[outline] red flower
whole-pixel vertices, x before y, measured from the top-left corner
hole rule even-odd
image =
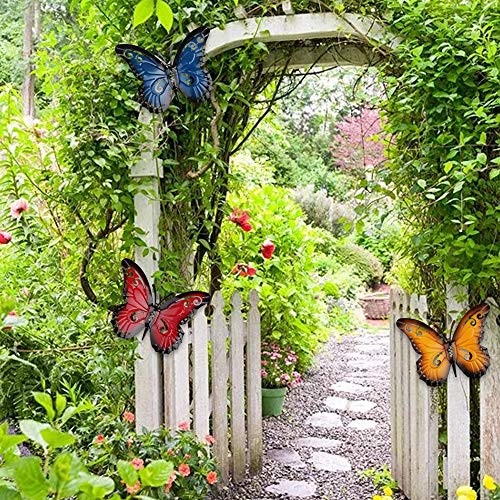
[[[239,264],[236,264],[232,271],[232,273],[242,277],[255,276],[257,271],[257,269],[251,264],[237,263]]]
[[[185,421],[178,423],[178,429],[182,431],[188,431],[189,429],[189,423]]]
[[[189,460],[191,458],[191,454],[185,454],[184,457],[184,459]]]
[[[12,203],[10,209],[12,217],[18,219],[21,217],[22,213],[28,210],[29,209],[29,205],[28,201],[22,198],[17,200]]]
[[[270,239],[266,239],[262,245],[261,247],[261,251],[263,258],[267,259],[271,259],[273,255],[273,253],[276,247]]]
[[[215,471],[211,471],[207,473],[206,478],[208,484],[212,485],[217,482],[217,474]]]
[[[0,244],[6,244],[10,242],[12,238],[12,235],[8,232],[4,231],[0,231]]]
[[[129,422],[132,423],[135,421],[135,417],[133,413],[128,411],[124,411],[123,415],[122,416],[124,420]]]
[[[186,463],[181,463],[178,468],[179,473],[183,476],[186,477],[190,475],[190,469],[189,465],[185,464]]]
[[[167,453],[168,455],[173,456],[174,456],[175,452],[174,454],[174,450],[170,449],[167,451]]]
[[[208,434],[205,436],[205,440],[209,445],[213,445],[215,443],[215,439],[212,435]]]
[[[140,481],[138,481],[134,484],[136,485],[131,486],[127,484],[126,487],[126,491],[130,494],[134,494],[140,491],[141,485]]]
[[[99,433],[95,439],[95,444],[102,444],[105,440],[105,439],[104,435],[100,434]]]
[[[167,492],[168,493],[172,486],[172,485],[176,478],[176,473],[174,472],[172,472],[167,483],[165,487],[165,492]]]
[[[140,470],[144,468],[144,461],[141,459],[137,457],[136,457],[131,461],[131,465],[137,470]]]
[[[244,231],[248,232],[252,230],[252,225],[248,222],[250,218],[247,212],[237,208],[235,208],[229,218],[230,221],[235,223],[241,227]]]

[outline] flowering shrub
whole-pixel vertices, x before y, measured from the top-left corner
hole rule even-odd
[[[487,497],[491,500],[500,500],[500,485],[490,476],[486,474],[483,479],[483,485],[488,492],[489,496]],[[469,485],[464,485],[459,487],[456,492],[457,500],[478,500],[478,495]]]
[[[272,344],[262,343],[262,353],[261,362],[262,366],[261,370],[262,382],[263,387],[269,388],[292,387],[296,387],[301,381],[301,376],[296,370],[296,365],[298,358],[294,351],[288,347],[282,348],[273,342]]]
[[[88,451],[87,459],[93,472],[112,476],[114,467],[127,479],[122,487],[130,494],[146,495],[153,498],[181,498],[186,500],[204,498],[218,479],[215,463],[209,448],[214,442],[213,436],[207,435],[203,443],[190,431],[188,422],[179,423],[177,433],[165,428],[140,434],[133,430],[134,414],[125,410],[120,422],[110,420],[102,422],[98,433]],[[154,487],[144,486],[141,477],[141,471],[154,461],[164,461],[170,463],[172,467],[162,484]]]

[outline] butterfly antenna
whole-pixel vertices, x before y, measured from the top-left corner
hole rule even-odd
[[[449,335],[449,339],[452,340],[453,336],[454,328],[456,321],[457,320],[452,320],[452,323],[450,329]]]

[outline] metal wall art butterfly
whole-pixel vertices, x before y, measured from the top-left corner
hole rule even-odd
[[[451,366],[456,377],[456,364],[469,378],[479,378],[485,374],[490,364],[490,359],[487,349],[480,345],[484,330],[484,323],[490,308],[488,304],[483,303],[468,311],[463,317],[450,340],[446,340],[433,329],[424,323],[415,319],[403,318],[397,320],[397,326],[410,340],[415,351],[422,356],[417,361],[417,371],[421,379],[431,386],[443,385],[448,376]]]
[[[197,309],[209,303],[210,295],[199,291],[192,291],[179,294],[161,301],[156,298],[156,293],[153,286],[153,294],[146,276],[142,269],[134,262],[126,258],[122,262],[122,267],[124,278],[123,295],[125,303],[115,307],[111,320],[115,333],[120,337],[129,339],[143,333],[143,339],[149,331],[152,347],[159,353],[169,353],[178,347],[182,341],[184,333],[182,327]]]
[[[187,34],[180,46],[172,63],[168,61],[158,54],[154,54],[138,46],[127,44],[116,45],[115,52],[127,62],[136,77],[142,81],[140,92],[141,103],[150,111],[156,113],[165,111],[169,106],[176,92],[180,91],[188,99],[194,101],[204,101],[208,96],[212,88],[212,79],[208,71],[204,68],[205,58],[205,48],[210,29],[206,27],[201,27]]]

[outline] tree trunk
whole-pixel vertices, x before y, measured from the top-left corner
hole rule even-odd
[[[39,0],[27,0],[24,13],[24,33],[23,56],[25,65],[24,74],[24,79],[22,91],[23,105],[23,115],[30,118],[35,118],[35,77],[33,74],[33,65],[31,60],[34,50],[34,44],[40,33],[40,4]]]

